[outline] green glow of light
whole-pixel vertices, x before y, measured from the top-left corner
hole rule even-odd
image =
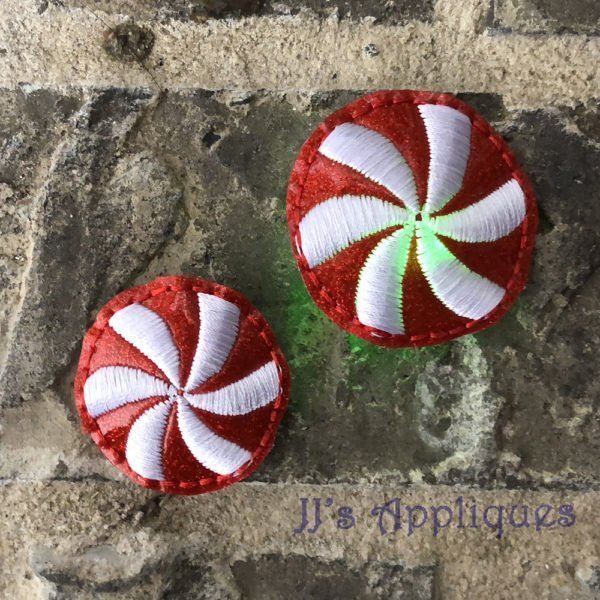
[[[425,262],[428,270],[434,270],[444,264],[456,261],[455,257],[431,230],[425,222],[417,223],[417,236],[419,240],[419,246],[420,254]]]
[[[397,261],[400,278],[400,283],[402,283],[405,275],[409,257],[411,244],[415,229],[413,220],[412,222],[408,222],[398,235],[400,239],[400,243],[398,247],[398,252]]]
[[[398,372],[418,373],[420,368],[432,361],[442,360],[450,354],[450,348],[448,344],[418,348],[393,348],[381,347],[348,333],[346,335],[349,352],[345,359],[348,369],[349,382],[361,382],[368,381],[372,378],[379,380],[392,376]]]
[[[403,282],[409,259],[411,244],[415,228],[415,218],[412,216],[405,224],[403,228],[392,233],[390,237],[395,238],[396,242],[395,248],[396,252],[395,261],[398,272],[398,286],[396,293],[399,311],[399,324],[402,325],[403,319],[402,310]],[[359,275],[358,283],[355,294],[355,302],[356,300],[356,295],[363,279],[364,268],[368,265],[370,256],[363,266]]]

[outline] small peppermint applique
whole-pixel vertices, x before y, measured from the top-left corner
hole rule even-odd
[[[480,330],[496,322],[510,307],[526,283],[537,223],[537,209],[531,187],[506,144],[474,110],[452,96],[421,92],[401,91],[373,93],[337,111],[322,123],[304,145],[293,169],[288,190],[287,213],[293,248],[307,288],[320,308],[336,323],[351,333],[378,344],[391,347],[432,345]]]
[[[262,461],[273,445],[277,428],[287,405],[289,390],[289,373],[284,358],[264,318],[237,292],[207,281],[183,277],[165,277],[118,295],[103,308],[85,338],[76,381],[77,405],[84,427],[111,462],[138,484],[178,494],[197,494],[219,489],[247,477]]]

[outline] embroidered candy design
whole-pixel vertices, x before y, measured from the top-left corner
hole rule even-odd
[[[84,426],[109,459],[132,479],[142,485],[174,493],[190,494],[216,490],[248,476],[262,461],[272,446],[277,428],[287,404],[289,381],[287,365],[264,318],[239,294],[227,288],[199,279],[168,277],[122,293],[104,307],[85,339],[76,382],[77,404]]]
[[[406,91],[374,93],[335,112],[317,129],[302,148],[291,175],[287,211],[293,248],[305,282],[316,303],[334,322],[354,334],[383,346],[418,346],[439,343],[492,325],[507,311],[525,285],[537,224],[537,213],[533,191],[505,143],[479,114],[450,95]]]

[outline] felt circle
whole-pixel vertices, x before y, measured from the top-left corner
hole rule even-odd
[[[84,340],[75,385],[77,406],[84,427],[109,460],[132,480],[142,486],[176,494],[198,494],[218,490],[250,475],[262,462],[274,443],[276,432],[288,402],[290,379],[287,364],[265,319],[241,294],[223,286],[201,279],[177,276],[160,278],[117,295],[102,308]]]
[[[293,250],[305,284],[317,305],[340,327],[375,344],[392,347],[433,345],[486,328],[501,319],[525,286],[537,227],[537,209],[532,187],[504,140],[472,108],[451,95],[416,91],[383,91],[367,95],[333,113],[319,125],[301,149],[291,174],[287,197],[287,216]]]

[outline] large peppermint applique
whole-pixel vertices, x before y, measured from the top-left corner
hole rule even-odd
[[[119,295],[104,308],[85,339],[76,386],[78,406],[84,425],[112,462],[138,483],[176,493],[199,493],[221,488],[246,476],[258,466],[272,445],[277,427],[286,405],[289,379],[285,362],[264,319],[237,293],[202,280],[177,277],[162,279]]]
[[[342,327],[376,343],[392,346],[432,344],[480,329],[494,322],[508,309],[525,283],[537,218],[532,192],[504,142],[470,109],[452,97],[408,92],[373,94],[333,114],[313,135],[302,149],[292,174],[288,196],[288,216],[293,244],[307,287],[321,308]]]

